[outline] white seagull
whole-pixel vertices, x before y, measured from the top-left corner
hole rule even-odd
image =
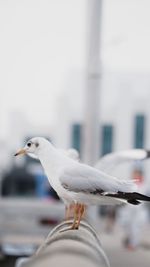
[[[103,171],[108,172],[106,171],[111,171],[116,168],[119,164],[126,163],[134,161],[142,161],[147,159],[150,158],[150,152],[149,150],[141,149],[130,149],[128,150],[124,150],[116,152],[114,152],[107,154],[100,158],[98,162],[96,163],[94,167]]]
[[[150,152],[149,150],[141,149],[129,149],[127,150],[123,150],[106,154],[107,155],[102,156],[94,166],[96,168],[100,170],[101,171],[108,173],[112,172],[115,169],[121,164],[127,163],[135,161],[142,161],[147,159],[150,158]],[[79,161],[79,154],[77,150],[71,148],[67,150],[65,150],[65,152],[66,154],[74,159]],[[71,203],[65,203],[66,205],[66,219],[68,219],[70,218],[71,210],[72,210],[74,206],[72,205],[68,205]]]
[[[69,157],[53,146],[49,141],[42,137],[36,137],[29,140],[23,149],[19,150],[15,155],[15,156],[23,154],[32,154],[36,156],[40,161],[51,185],[60,197],[67,202],[75,204],[74,219],[71,229],[78,229],[82,217],[84,212],[85,205],[113,204],[120,204],[123,202],[127,202],[135,205],[140,204],[142,200],[146,201],[150,201],[150,197],[135,192],[136,185],[131,181],[120,180],[96,169],[85,164],[80,163]]]

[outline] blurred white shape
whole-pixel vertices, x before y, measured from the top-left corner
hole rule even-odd
[[[95,168],[99,169],[103,171],[109,171],[113,170],[113,169],[118,167],[118,165],[123,163],[135,161],[140,161],[145,159],[149,157],[149,156],[146,150],[142,149],[130,149],[132,150],[127,150],[111,153],[107,154],[101,158],[100,159],[95,165]]]
[[[75,160],[79,161],[79,154],[77,150],[73,148],[71,148],[63,152],[67,155],[67,156]]]

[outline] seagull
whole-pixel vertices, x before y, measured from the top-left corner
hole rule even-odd
[[[105,155],[99,159],[97,163],[96,163],[94,167],[103,171],[107,171],[105,172],[111,171],[116,168],[119,164],[126,163],[134,161],[142,161],[147,159],[150,158],[150,152],[149,150],[141,149],[130,149],[128,150],[124,150],[116,152],[113,152]]]
[[[111,172],[118,167],[118,165],[135,161],[142,161],[147,159],[150,158],[150,152],[149,150],[141,149],[129,149],[127,150],[123,150],[109,153],[101,157],[98,161],[94,166],[96,168],[104,172],[109,173]],[[71,148],[64,152],[68,155],[68,156],[74,158],[75,160],[79,160],[79,154],[77,150]],[[66,219],[70,218],[71,210],[73,209],[73,205],[70,205],[66,203]]]
[[[27,154],[32,154],[36,156],[40,161],[51,185],[57,193],[61,199],[71,204],[75,204],[74,219],[72,224],[71,229],[78,229],[83,215],[85,206],[90,205],[111,204],[109,205],[117,204],[121,204],[122,202],[129,203],[135,205],[139,204],[143,201],[150,201],[150,197],[141,194],[136,192],[136,184],[132,181],[121,180],[107,174],[88,165],[79,162],[69,157],[53,146],[51,142],[46,139],[42,137],[34,137],[27,142],[25,146],[16,153],[15,156]]]

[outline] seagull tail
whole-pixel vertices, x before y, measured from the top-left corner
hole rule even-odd
[[[135,205],[141,204],[141,201],[146,201],[150,202],[150,196],[149,196],[142,194],[141,194],[137,192],[116,192],[118,193],[110,194],[111,193],[105,194],[105,196],[117,198],[126,200],[128,204],[129,203]]]
[[[123,192],[133,192],[137,191],[137,187],[136,180],[128,180],[130,181],[124,180],[120,180],[119,183],[118,191]]]

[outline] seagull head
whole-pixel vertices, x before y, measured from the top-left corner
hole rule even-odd
[[[50,142],[46,139],[42,137],[35,137],[31,139],[27,141],[27,142],[24,147],[17,152],[14,156],[23,155],[27,154],[32,157],[34,157],[34,156],[38,158],[38,156],[39,152],[45,148],[49,144],[50,146]]]

